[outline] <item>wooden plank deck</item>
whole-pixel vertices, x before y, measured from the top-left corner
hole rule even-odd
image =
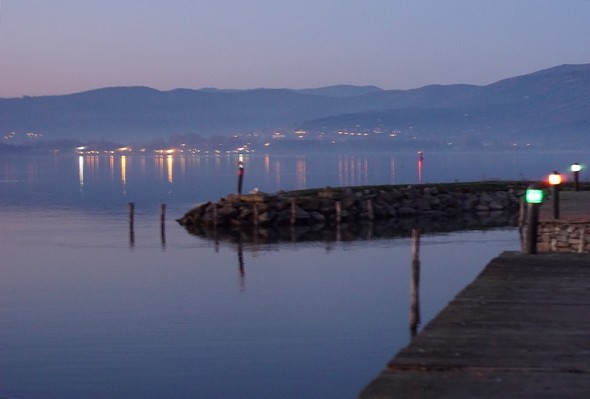
[[[468,286],[434,319],[416,336],[409,346],[399,352],[380,375],[360,393],[361,399],[391,398],[590,398],[590,254],[551,254],[527,255],[516,252],[506,252],[491,261],[474,282]]]

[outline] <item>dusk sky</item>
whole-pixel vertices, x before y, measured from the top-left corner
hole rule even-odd
[[[254,0],[0,0],[0,98],[71,93],[109,86],[147,86],[162,90],[178,88],[306,88],[340,84],[375,85],[385,89],[407,89],[432,84],[468,83],[481,85],[563,64],[590,63],[590,1],[584,0]]]

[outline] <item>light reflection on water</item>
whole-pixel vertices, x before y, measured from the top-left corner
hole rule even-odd
[[[238,246],[229,242],[214,242],[190,235],[173,221],[197,202],[214,199],[235,190],[236,164],[231,157],[124,156],[0,158],[0,250],[3,256],[0,279],[0,397],[37,398],[139,397],[212,398],[255,398],[262,397],[309,398],[354,397],[410,339],[411,242],[409,238],[271,244]],[[417,179],[416,155],[380,155],[282,156],[245,157],[246,185],[270,192],[282,189],[365,184],[412,183]],[[429,320],[495,256],[505,250],[518,250],[517,231],[509,229],[422,236],[421,248],[420,301],[423,324]],[[448,181],[457,171],[458,159],[425,154],[422,175],[423,181]],[[129,234],[128,203],[136,202],[133,245]],[[164,241],[160,229],[159,204],[168,204]],[[465,179],[482,171],[476,166],[463,174]],[[508,175],[502,166],[485,174]]]

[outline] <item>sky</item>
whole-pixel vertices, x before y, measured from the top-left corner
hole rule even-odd
[[[408,89],[433,84],[463,83],[481,85],[559,65],[590,63],[590,0],[209,0],[0,0],[0,98],[64,94],[115,86],[147,86],[161,90],[180,88],[310,88],[340,84],[373,85],[386,89]]]

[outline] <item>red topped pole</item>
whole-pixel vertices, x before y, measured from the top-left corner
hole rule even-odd
[[[241,195],[242,193],[243,178],[244,172],[244,165],[242,159],[242,157],[241,154],[239,159],[238,166],[238,195]]]

